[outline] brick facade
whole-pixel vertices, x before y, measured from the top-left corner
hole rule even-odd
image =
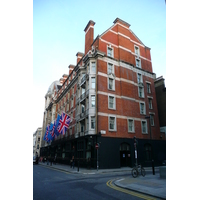
[[[60,81],[61,85],[59,90],[55,90],[52,102],[45,106],[46,110],[46,117],[51,113],[53,106],[56,106],[55,116],[49,120],[45,119],[48,123],[56,119],[58,113],[65,112],[71,116],[72,121],[68,130],[65,134],[57,137],[51,144],[53,154],[57,153],[61,161],[68,161],[73,154],[78,159],[86,159],[90,158],[95,160],[96,155],[95,142],[102,141],[105,145],[111,137],[116,149],[121,149],[117,157],[120,159],[112,161],[116,167],[126,165],[133,165],[133,160],[134,156],[132,144],[132,139],[135,135],[138,140],[149,141],[150,137],[150,130],[152,140],[161,140],[160,135],[160,130],[154,82],[156,76],[153,72],[150,52],[150,48],[145,46],[137,36],[129,29],[130,25],[117,17],[113,25],[103,33],[94,39],[94,28],[95,22],[90,20],[84,29],[85,33],[85,53],[77,52],[77,65],[69,65],[69,75],[65,75]],[[105,168],[110,166],[109,160],[102,161],[102,166]],[[110,147],[102,144],[101,151],[103,152]],[[125,153],[129,160],[124,163],[123,158]],[[57,147],[63,145],[63,151]],[[111,150],[108,155],[113,158]],[[151,116],[150,120],[144,117]],[[148,127],[151,120],[151,128]],[[122,151],[125,145],[127,149]],[[126,144],[122,143],[123,138]],[[145,151],[142,146],[140,148]],[[102,133],[99,139],[100,132]]]

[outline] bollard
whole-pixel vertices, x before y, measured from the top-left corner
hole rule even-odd
[[[154,162],[154,160],[152,160],[152,169],[153,175],[155,175]]]

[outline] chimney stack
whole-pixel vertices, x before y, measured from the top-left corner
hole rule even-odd
[[[70,75],[73,70],[75,66],[71,64],[68,66],[69,70],[69,73]]]
[[[78,51],[76,55],[77,57],[77,64],[78,64],[80,60],[81,60],[84,55],[83,53],[79,52]]]
[[[85,32],[85,55],[87,54],[91,47],[92,42],[93,44],[94,32],[94,28],[95,22],[91,20],[90,20],[86,26],[84,30]]]

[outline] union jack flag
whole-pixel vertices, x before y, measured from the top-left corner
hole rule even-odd
[[[43,139],[47,141],[48,143],[49,138],[48,137],[49,133],[49,129],[50,127],[51,126],[47,125],[45,134]]]
[[[57,131],[61,134],[62,133],[64,135],[66,131],[69,127],[69,122],[70,124],[71,120],[70,116],[66,115],[68,114],[62,113],[61,118],[60,116],[59,124],[57,128]]]
[[[49,130],[50,134],[49,135],[49,139],[52,140],[54,139],[55,135],[54,131],[55,129],[55,121],[54,124],[52,122],[50,127]]]
[[[59,121],[61,116],[58,114],[57,118],[54,123],[55,125],[54,132],[57,137],[59,134],[59,132],[57,130],[58,124],[59,126]]]

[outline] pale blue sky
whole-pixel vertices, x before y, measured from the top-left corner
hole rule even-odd
[[[94,27],[94,38],[102,33],[113,25],[113,22],[117,17],[125,21],[131,25],[130,28],[146,46],[151,48],[151,54],[153,69],[157,76],[162,76],[166,79],[166,7],[165,0],[122,0],[105,0],[93,1],[89,0],[85,1],[77,0],[69,1],[71,0],[33,0],[33,80],[35,97],[35,101],[38,106],[34,108],[34,116],[37,116],[31,127],[32,133],[39,127],[42,127],[44,107],[45,101],[44,97],[49,87],[52,82],[61,78],[63,74],[68,74],[68,66],[71,64],[76,64],[76,52],[84,52],[85,36],[84,29],[90,19],[96,23]]]

